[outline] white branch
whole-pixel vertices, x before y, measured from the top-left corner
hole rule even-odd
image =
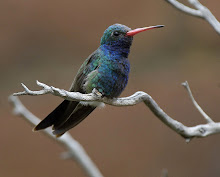
[[[50,129],[46,129],[42,131],[42,132],[63,146],[68,150],[65,154],[65,158],[63,154],[62,153],[62,158],[75,160],[82,168],[86,174],[87,176],[92,177],[103,177],[103,176],[96,166],[92,161],[83,148],[69,133],[65,133],[62,137],[58,138],[57,138],[52,134],[52,130]],[[38,118],[25,108],[18,98],[14,96],[9,96],[9,101],[13,104],[14,110],[13,109],[14,114],[21,116],[33,126],[36,126],[40,121],[40,119]],[[43,88],[45,89],[38,92],[38,91],[32,94],[34,95],[38,95],[43,93],[46,94],[46,87]],[[26,86],[22,84],[25,90],[25,92],[29,92],[30,91]]]
[[[214,122],[202,109],[195,100],[192,94],[191,90],[187,81],[186,80],[183,84],[182,82],[182,86],[184,86],[184,89],[185,87],[189,95],[191,100],[192,100],[193,103],[196,108],[200,113],[206,120],[208,123],[214,123]]]
[[[166,0],[166,1],[175,7],[179,10],[180,10],[188,14],[199,17],[203,18],[202,17],[202,13],[198,10],[193,9],[181,3],[176,0]]]
[[[32,91],[28,89],[25,85],[22,85],[26,91],[13,94],[17,96],[22,95],[42,95],[50,93],[50,94],[61,97],[65,99],[67,99],[71,101],[98,101],[103,102],[110,105],[117,106],[132,106],[137,104],[141,102],[144,102],[146,106],[148,106],[151,111],[164,123],[177,133],[183,137],[188,141],[193,138],[195,137],[199,138],[208,136],[209,135],[220,133],[220,123],[216,123],[211,120],[211,118],[207,118],[205,119],[209,122],[206,124],[202,124],[192,127],[188,127],[177,121],[172,118],[165,113],[152,98],[151,96],[144,92],[140,91],[139,91],[128,97],[120,98],[109,99],[105,97],[101,97],[97,92],[96,90],[93,90],[93,93],[89,94],[82,94],[78,92],[70,92],[63,90],[38,82],[36,83],[40,86],[44,88],[43,89],[39,91]],[[204,110],[202,114],[204,117]],[[198,108],[198,104],[196,107]],[[202,110],[200,106],[199,108]]]
[[[197,0],[188,0],[190,4],[192,4],[195,9],[189,7],[181,3],[176,0],[165,0],[179,10],[184,12],[190,15],[202,18],[206,20],[215,30],[219,35],[220,33],[220,23],[211,12],[208,8],[204,6]]]

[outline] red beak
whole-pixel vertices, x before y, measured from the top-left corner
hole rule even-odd
[[[141,32],[152,29],[156,28],[160,28],[165,26],[163,25],[155,25],[157,26],[152,26],[140,28],[137,28],[133,30],[127,32],[126,35],[129,36],[133,36]]]

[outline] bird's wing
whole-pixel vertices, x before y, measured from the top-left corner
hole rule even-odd
[[[78,102],[74,109],[72,109],[72,104],[76,103],[74,102],[70,102],[69,105],[72,110],[72,113],[67,117],[65,117],[65,122],[63,118],[59,120],[63,120],[64,121],[57,123],[59,124],[54,124],[53,129],[54,129],[53,133],[58,137],[65,133],[67,131],[72,128],[78,124],[88,116],[96,107],[94,106],[87,105],[83,105]],[[100,63],[100,56],[99,56],[97,51],[94,52],[94,53],[90,55],[82,65],[79,70],[72,85],[71,86],[70,91],[78,91],[82,93],[86,93],[86,91],[84,88],[84,86],[86,82],[91,75],[95,75],[91,73],[97,73],[97,69]]]
[[[72,84],[70,88],[70,91],[75,91],[83,93],[85,93],[84,86],[85,83],[87,79],[87,76],[92,72],[93,72],[99,67],[100,63],[100,58],[99,51],[97,51],[101,49],[97,49],[96,51],[91,54],[81,66]]]
[[[68,101],[68,105],[66,105],[66,108],[64,112],[62,109],[63,114],[61,117],[57,118],[57,120],[53,127],[54,130],[60,129],[62,127],[61,126],[64,127],[68,124],[66,124],[63,126],[62,125],[69,119],[68,123],[72,123],[71,122],[76,125],[84,119],[90,113],[94,110],[94,107],[90,108],[90,106],[78,106],[81,105],[79,102],[73,101]],[[90,73],[94,72],[99,64],[99,59],[100,59],[97,51],[95,51],[89,56],[81,66],[75,78],[73,83],[70,88],[70,91],[85,93],[87,92],[84,89],[84,85],[87,79],[87,77]],[[84,110],[85,112],[85,114],[78,114]],[[70,119],[72,120],[70,122],[69,118]],[[74,113],[78,112],[77,113],[77,114]],[[75,123],[78,122],[77,124]]]
[[[79,102],[75,101],[71,101],[65,100],[55,109],[44,119],[34,128],[35,131],[47,128],[48,127],[53,125],[53,130],[58,130],[60,126],[65,127],[68,125],[61,126],[70,118],[72,120],[67,122],[70,123],[72,127],[76,125],[81,121],[90,113],[94,110],[94,107],[86,106],[87,107],[78,106]],[[94,52],[94,53],[90,55],[82,65],[79,70],[72,85],[70,89],[70,91],[74,91],[78,92],[85,93],[83,87],[84,82],[85,84],[86,76],[95,69],[95,65],[89,65],[96,59],[97,53],[98,52]],[[79,113],[82,113],[84,110],[84,113],[80,115]],[[69,124],[68,127],[70,126]]]

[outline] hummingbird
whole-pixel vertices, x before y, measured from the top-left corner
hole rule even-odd
[[[103,35],[101,39],[100,45],[84,62],[81,66],[69,90],[72,92],[79,92],[84,94],[90,93],[95,89],[104,97],[111,98],[115,98],[119,97],[122,92],[125,88],[127,84],[130,70],[130,64],[128,58],[134,35],[147,30],[163,27],[165,25],[159,25],[133,29],[121,24],[115,24],[110,26],[105,30]],[[58,137],[62,135],[69,130],[77,125],[83,120],[92,112],[98,107],[103,105],[105,103],[97,102],[74,101],[65,100],[33,129],[36,131],[52,126],[53,134]]]

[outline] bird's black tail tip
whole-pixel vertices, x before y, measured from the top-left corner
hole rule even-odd
[[[42,129],[37,126],[39,125],[35,126],[32,130],[34,132],[41,130]]]
[[[38,129],[37,131],[35,126],[32,130],[32,132],[34,132],[38,131]]]
[[[52,128],[53,132],[52,132],[56,137],[57,138],[61,137],[65,132],[64,133],[62,132],[63,133],[56,131],[58,130],[54,130],[54,128]],[[43,129],[45,128],[40,128],[37,126],[36,126],[31,130],[34,132],[36,132]]]
[[[57,138],[58,138],[62,136],[65,132],[59,130],[55,130],[52,132],[56,137]]]
[[[45,120],[44,120],[42,121],[31,130],[34,132],[35,132],[46,128],[52,125],[45,124]],[[46,123],[47,123],[47,122],[46,121]]]

